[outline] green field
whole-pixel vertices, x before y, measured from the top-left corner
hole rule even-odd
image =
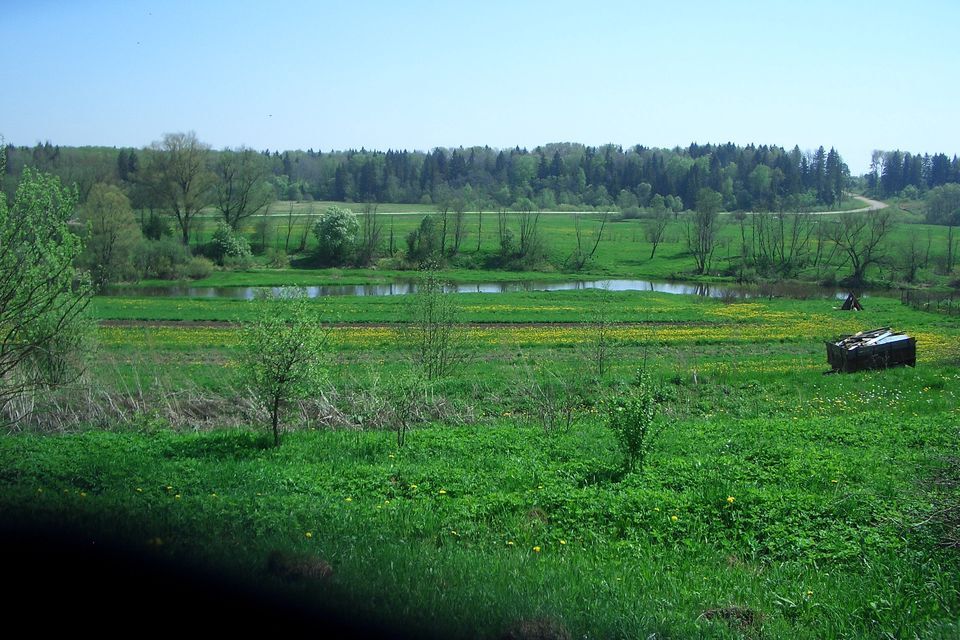
[[[316,299],[311,306],[331,327],[324,385],[291,412],[283,444],[275,449],[237,382],[235,360],[240,322],[255,317],[265,302],[175,299],[97,298],[92,311],[101,322],[89,391],[67,390],[53,397],[46,418],[0,441],[0,504],[5,520],[123,540],[144,557],[201,564],[285,598],[417,634],[493,638],[522,623],[565,629],[573,637],[919,637],[956,638],[960,601],[955,518],[960,375],[960,322],[908,309],[893,299],[868,297],[864,313],[837,312],[835,300],[755,300],[731,303],[686,296],[635,292],[569,291],[563,292],[459,295],[466,358],[455,374],[430,385],[415,427],[401,448],[384,411],[392,385],[414,370],[401,328],[407,318],[404,297]],[[875,326],[892,326],[918,337],[918,367],[827,377],[823,340]],[[659,435],[643,470],[626,474],[615,439],[605,426],[606,408],[642,366],[657,389]],[[572,425],[547,424],[550,392],[574,406]],[[608,342],[607,369],[599,376],[594,355],[600,325]]]

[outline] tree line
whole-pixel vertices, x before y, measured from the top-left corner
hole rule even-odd
[[[928,154],[913,154],[909,152],[876,150],[872,153],[870,169],[865,178],[865,186],[867,194],[880,198],[888,198],[898,196],[914,199],[931,189],[950,183],[960,183],[960,159],[955,154],[952,159],[943,153]]]
[[[181,226],[187,226],[196,206],[217,204],[232,227],[237,216],[257,207],[268,188],[275,199],[437,204],[454,196],[466,197],[471,206],[510,206],[523,197],[532,200],[538,208],[618,208],[624,212],[649,206],[654,198],[663,198],[672,209],[693,209],[700,189],[709,188],[720,193],[724,210],[792,210],[839,203],[849,182],[849,170],[835,149],[806,152],[769,145],[697,144],[669,149],[607,145],[596,147],[570,143],[549,144],[530,150],[518,147],[498,151],[488,146],[424,151],[295,151],[213,150],[191,133],[166,134],[162,140],[144,149],[82,148],[58,147],[48,142],[31,147],[6,146],[7,172],[17,176],[26,165],[59,176],[66,184],[77,184],[82,204],[94,183],[110,183],[122,187],[137,209],[170,207]],[[191,184],[185,181],[183,165],[170,168],[179,172],[180,194],[176,199],[157,180],[177,154],[189,165],[188,155],[205,168]]]

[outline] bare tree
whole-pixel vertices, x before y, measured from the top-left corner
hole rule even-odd
[[[213,179],[211,172],[207,170],[207,160],[210,146],[199,141],[193,131],[186,133],[169,133],[164,135],[163,140],[153,143],[150,164],[165,206],[173,213],[181,229],[183,244],[188,245],[190,236],[190,227],[194,217],[210,202],[210,189]]]
[[[701,274],[705,273],[709,268],[716,245],[718,221],[718,216],[722,203],[722,195],[708,188],[703,188],[698,193],[695,211],[688,215],[685,226],[687,247],[696,262],[696,273]]]
[[[593,257],[598,247],[604,229],[610,213],[605,211],[602,216],[600,226],[594,238],[593,244],[589,251],[584,248],[583,243],[581,224],[581,216],[578,214],[574,214],[575,231],[576,239],[576,247],[573,252],[569,261],[574,270],[578,271],[582,269],[587,262]]]
[[[845,212],[830,226],[830,238],[846,256],[850,264],[852,272],[849,278],[852,283],[859,284],[864,283],[866,271],[871,265],[877,264],[882,254],[883,243],[893,228],[894,222],[891,213],[886,210],[859,213]]]
[[[655,209],[653,218],[647,222],[645,229],[646,234],[646,238],[651,244],[651,248],[650,259],[652,260],[659,245],[663,240],[666,228],[670,219],[670,211],[664,207],[660,207]]]
[[[262,155],[251,149],[242,148],[235,150],[226,150],[219,153],[214,164],[214,173],[217,179],[214,185],[215,203],[225,221],[234,231],[238,230],[242,220],[256,214],[270,205],[275,195],[273,189],[267,182],[269,168]]]
[[[363,207],[360,217],[361,227],[361,239],[358,256],[358,263],[362,265],[368,265],[375,259],[380,244],[383,228],[382,222],[380,220],[377,213],[378,205],[375,203],[366,203]]]

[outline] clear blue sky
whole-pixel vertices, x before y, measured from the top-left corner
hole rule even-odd
[[[125,2],[0,0],[3,52],[0,133],[17,146],[46,140],[63,145],[146,146],[166,132],[193,130],[215,148],[246,145],[259,149],[427,149],[439,146],[527,146],[564,141],[674,147],[695,141],[836,147],[855,174],[866,170],[872,148],[960,154],[960,55],[957,48],[960,8],[959,0],[879,0],[584,2],[425,2]]]

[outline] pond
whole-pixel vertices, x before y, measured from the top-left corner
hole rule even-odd
[[[611,291],[647,291],[715,298],[730,298],[781,297],[805,299],[810,298],[845,298],[848,293],[846,289],[829,288],[810,284],[785,283],[757,286],[671,282],[636,279],[603,279],[599,280],[556,282],[534,281],[508,281],[477,283],[450,283],[448,290],[463,293],[479,293],[490,294],[518,292],[605,289]],[[106,288],[104,294],[110,296],[217,298],[229,299],[252,299],[267,292],[279,292],[281,287],[202,287],[177,284],[166,286],[115,286]],[[342,296],[386,296],[410,294],[417,291],[417,282],[412,279],[400,279],[388,284],[326,285],[301,287],[309,297]]]

